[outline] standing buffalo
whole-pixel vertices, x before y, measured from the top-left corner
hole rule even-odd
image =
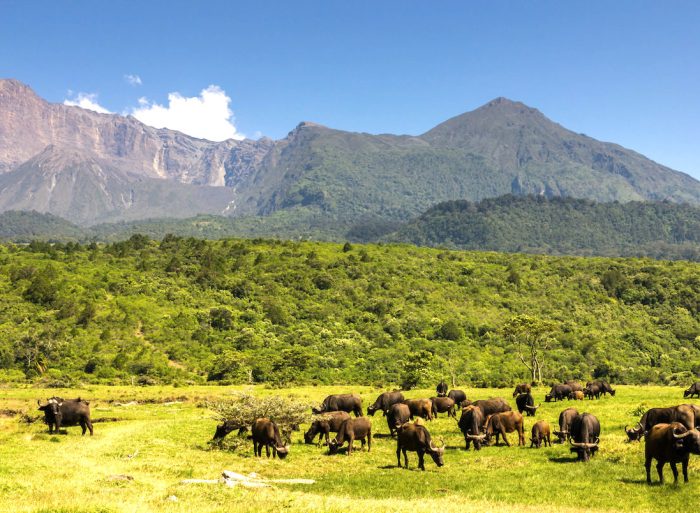
[[[577,453],[579,461],[587,461],[597,452],[598,448],[600,432],[600,424],[598,420],[593,414],[586,413],[575,416],[571,424],[570,431],[570,442],[572,446],[570,450]]]
[[[578,391],[572,391],[572,392],[569,397],[569,399],[576,400],[583,400],[584,398],[584,392],[580,390],[576,390]]]
[[[437,466],[440,467],[444,465],[443,455],[445,450],[444,447],[437,447],[433,445],[430,434],[426,427],[415,423],[406,423],[399,427],[397,434],[397,447],[396,454],[398,467],[401,467],[401,453],[403,453],[404,459],[404,466],[408,470],[407,451],[417,452],[419,461],[418,466],[424,472],[424,457],[425,453],[429,454]]]
[[[650,472],[652,459],[658,460],[656,466],[660,482],[663,483],[663,468],[666,463],[670,463],[674,478],[674,483],[677,483],[678,474],[676,465],[679,461],[682,465],[684,481],[688,483],[688,463],[690,454],[700,454],[700,432],[694,429],[689,430],[679,422],[669,423],[663,423],[655,425],[646,437],[645,450],[645,466],[648,484],[651,484],[651,476]]]
[[[484,420],[483,412],[479,407],[472,405],[463,408],[458,424],[458,425],[464,436],[465,440],[466,450],[470,450],[470,445],[473,441],[475,450],[480,450],[486,435],[481,433]]]
[[[559,384],[553,386],[548,394],[545,395],[545,402],[557,401],[562,400],[569,397],[572,391],[571,386],[567,384]]]
[[[305,444],[311,444],[318,433],[318,444],[320,445],[323,437],[325,434],[326,444],[329,444],[329,433],[332,432],[337,433],[344,421],[350,418],[350,415],[346,412],[340,411],[323,414],[321,418],[313,421],[309,429],[304,435]]]
[[[353,412],[357,418],[358,417],[362,416],[362,408],[361,406],[362,400],[360,396],[356,394],[337,394],[327,396],[319,408],[312,408],[312,412],[315,414],[320,414],[335,411]]]
[[[558,443],[564,443],[571,435],[570,430],[573,419],[578,416],[578,411],[574,408],[567,408],[560,413],[559,418],[559,431],[554,431],[554,433],[558,438]]]
[[[684,392],[684,398],[692,397],[696,394],[700,399],[700,382],[696,382],[687,389]]]
[[[433,417],[437,418],[438,413],[443,413],[447,412],[448,417],[452,417],[456,418],[455,407],[455,402],[451,398],[447,397],[431,397],[432,405],[432,411]]]
[[[652,408],[645,412],[635,427],[630,429],[626,425],[625,430],[629,441],[639,440],[649,432],[653,426],[663,423],[667,424],[677,422],[681,424],[688,429],[693,429],[696,425],[696,414],[693,405],[684,404],[672,407]]]
[[[461,407],[463,402],[467,400],[466,393],[461,390],[457,390],[453,389],[454,390],[450,390],[447,396],[452,399],[457,407]]]
[[[439,384],[438,384],[436,388],[437,396],[440,397],[445,397],[447,394],[448,389],[448,385],[443,381],[445,380],[441,380]]]
[[[498,444],[500,435],[504,442],[507,446],[511,446],[506,437],[506,433],[517,431],[519,439],[517,445],[525,445],[525,441],[523,427],[523,416],[517,412],[510,411],[492,415],[487,418],[485,433],[486,437],[485,440],[487,444],[494,434],[496,439],[496,444]]]
[[[525,394],[521,394],[517,396],[516,400],[517,410],[522,414],[524,410],[527,416],[535,416],[537,408],[542,405],[534,406],[534,399],[531,393],[527,393]]]
[[[411,419],[415,417],[421,417],[427,420],[432,420],[432,410],[433,408],[431,399],[408,399],[403,402],[409,407]]]
[[[610,385],[607,381],[603,380],[598,380],[591,382],[587,382],[583,393],[591,399],[594,397],[597,399],[602,395],[610,394],[611,396],[615,396],[616,392]]]
[[[580,391],[582,392],[583,391],[583,387],[581,384],[574,380],[568,380],[564,383],[571,387],[572,392]]]
[[[267,457],[270,458],[270,448],[272,448],[272,454],[273,458],[276,456],[283,460],[288,454],[289,450],[289,446],[283,444],[278,427],[276,423],[267,418],[259,418],[253,424],[251,430],[255,456],[261,457],[263,447],[265,447]]]
[[[409,421],[411,415],[409,407],[403,403],[399,403],[392,405],[387,415],[387,421],[390,433],[393,437],[399,427]]]
[[[490,415],[503,412],[512,411],[512,409],[508,403],[504,399],[500,398],[492,398],[490,399],[482,400],[478,400],[468,404],[476,407],[480,409],[483,415],[484,419]]]
[[[531,447],[540,448],[543,442],[545,447],[548,445],[551,447],[550,431],[550,427],[548,422],[541,420],[535,423],[532,428],[531,435]]]
[[[371,428],[371,421],[365,417],[359,418],[348,418],[342,423],[336,436],[329,444],[329,454],[336,454],[341,446],[347,441],[348,443],[347,456],[351,455],[353,448],[353,444],[355,439],[361,440],[361,448],[365,447],[365,441],[367,441],[368,453],[371,449],[371,443],[372,439]]]
[[[515,397],[519,395],[519,394],[530,393],[531,391],[531,385],[527,383],[524,383],[516,385],[515,389],[513,393],[513,397]]]
[[[367,409],[367,415],[373,416],[376,411],[381,410],[385,416],[392,405],[404,401],[404,395],[399,391],[395,391],[393,392],[385,392],[379,395],[373,405],[369,406]]]
[[[93,434],[93,426],[91,421],[89,403],[88,401],[84,401],[79,398],[74,400],[64,400],[58,397],[51,397],[45,406],[38,400],[39,410],[44,412],[45,420],[49,427],[49,433],[54,433],[54,427],[57,434],[61,427],[80,425],[83,436],[89,428],[91,437]]]

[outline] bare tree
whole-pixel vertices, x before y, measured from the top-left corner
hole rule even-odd
[[[553,322],[539,319],[526,315],[518,315],[510,319],[503,328],[503,333],[506,338],[515,344],[517,354],[521,361],[530,372],[533,383],[542,383],[542,371],[547,353],[554,341],[553,333],[556,329]]]

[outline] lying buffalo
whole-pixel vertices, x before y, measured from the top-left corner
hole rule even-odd
[[[570,450],[577,453],[578,459],[582,461],[588,461],[598,450],[600,431],[600,424],[598,420],[593,414],[586,413],[575,416],[571,424],[570,430],[571,432],[569,440],[572,446]]]
[[[438,397],[445,397],[447,394],[448,389],[448,385],[443,381],[445,380],[441,380],[441,382],[437,385],[436,390],[436,392]]]
[[[688,398],[688,397],[692,398],[695,394],[696,395],[700,398],[700,382],[696,382],[687,389],[684,392],[684,398]]]
[[[350,416],[347,412],[341,411],[337,411],[320,415],[322,417],[313,421],[309,429],[304,435],[305,444],[312,444],[317,434],[318,436],[318,444],[320,445],[325,434],[326,445],[330,440],[329,433],[332,432],[337,433],[344,421],[350,418]]]
[[[517,384],[512,395],[514,397],[518,396],[520,394],[530,393],[531,391],[531,385],[527,383]]]
[[[486,435],[482,433],[482,427],[484,423],[484,418],[482,410],[476,406],[472,405],[463,408],[458,424],[459,427],[464,436],[465,440],[466,450],[470,450],[470,445],[473,441],[475,450],[480,450],[481,446],[485,439]]]
[[[341,446],[347,441],[348,445],[347,453],[348,457],[352,453],[354,440],[361,440],[361,448],[364,448],[366,440],[368,448],[368,452],[370,451],[372,438],[371,429],[371,421],[364,416],[359,418],[348,418],[342,423],[335,438],[329,442],[329,454],[336,454]]]
[[[397,403],[392,406],[387,414],[387,421],[391,436],[394,436],[399,427],[409,421],[411,414],[408,406],[403,403]]]
[[[548,444],[551,448],[550,429],[549,423],[543,420],[540,420],[535,423],[532,428],[531,435],[531,448],[534,447],[539,449],[544,442],[545,448]]]
[[[516,397],[516,403],[518,411],[522,414],[525,410],[527,416],[534,416],[537,410],[541,404],[537,406],[534,405],[534,399],[531,393],[524,393],[526,394],[521,394]]]
[[[489,443],[490,439],[495,435],[495,441],[497,445],[501,435],[506,446],[511,446],[506,437],[506,433],[510,433],[517,431],[519,439],[517,445],[525,445],[525,441],[523,427],[523,415],[517,412],[509,411],[492,415],[487,418],[485,432],[485,442]]]
[[[429,399],[408,399],[403,402],[409,407],[411,420],[417,417],[421,417],[427,420],[432,420],[432,401]]]
[[[545,402],[558,401],[562,400],[569,397],[572,391],[571,385],[566,384],[559,384],[553,386],[548,394],[545,395]]]
[[[653,458],[657,460],[656,466],[660,482],[663,483],[663,468],[666,463],[670,463],[674,478],[674,483],[677,483],[678,475],[676,464],[680,462],[682,466],[684,481],[688,483],[688,463],[690,454],[700,454],[700,432],[694,429],[689,430],[679,422],[658,424],[652,427],[646,438],[645,449],[645,466],[648,484],[651,484],[651,463]]]
[[[379,395],[374,403],[367,408],[367,415],[373,416],[376,411],[382,411],[385,416],[392,405],[404,401],[404,395],[399,391],[394,391],[392,392],[385,392]]]
[[[554,431],[554,433],[558,438],[558,443],[563,443],[571,437],[570,429],[573,419],[577,417],[579,413],[575,408],[567,408],[560,413],[559,418],[559,431]]]
[[[356,394],[338,394],[334,395],[330,395],[326,397],[320,407],[311,409],[314,414],[320,414],[335,411],[344,411],[349,413],[353,412],[357,418],[358,417],[362,416],[362,400],[360,396]]]
[[[452,417],[456,418],[455,407],[455,401],[448,397],[431,397],[432,405],[432,414],[434,418],[438,418],[438,413],[447,413],[448,417]]]
[[[444,465],[443,455],[445,450],[444,447],[438,447],[433,445],[430,434],[426,427],[415,423],[406,423],[399,427],[397,434],[397,447],[396,454],[398,467],[401,467],[401,453],[403,453],[405,468],[408,470],[407,451],[417,452],[418,456],[418,468],[424,471],[424,456],[426,453],[430,455],[437,466],[440,467]]]
[[[61,427],[81,425],[83,436],[89,428],[91,437],[93,434],[93,426],[91,421],[90,410],[88,401],[84,401],[79,398],[74,400],[67,400],[57,397],[51,397],[45,406],[38,400],[39,410],[44,412],[45,420],[49,427],[49,433],[58,433]]]
[[[696,415],[693,405],[684,404],[678,406],[659,408],[651,408],[644,413],[640,420],[634,428],[624,427],[629,441],[639,440],[648,433],[653,426],[661,423],[668,424],[675,422],[682,424],[686,429],[693,429],[696,425]]]
[[[456,407],[461,407],[463,402],[467,400],[466,392],[459,390],[454,389],[449,391],[447,397],[451,398],[455,403]]]
[[[270,450],[272,447],[272,454],[273,458],[276,456],[283,460],[288,454],[289,450],[289,446],[283,444],[278,427],[276,423],[267,418],[259,418],[253,424],[251,429],[254,448],[254,455],[261,458],[263,446],[265,448],[267,457],[270,458]]]

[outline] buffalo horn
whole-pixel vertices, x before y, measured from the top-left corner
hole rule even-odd
[[[538,406],[535,406],[525,405],[525,408],[532,410],[536,410],[541,406],[541,402]]]
[[[684,433],[678,434],[677,434],[675,428],[672,433],[675,439],[682,439],[692,434],[692,431],[689,430]]]

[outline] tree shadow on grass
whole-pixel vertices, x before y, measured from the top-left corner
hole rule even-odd
[[[378,434],[373,434],[372,437],[373,439],[377,438],[378,439],[388,439],[395,438],[390,435],[391,434],[380,433],[376,433]]]

